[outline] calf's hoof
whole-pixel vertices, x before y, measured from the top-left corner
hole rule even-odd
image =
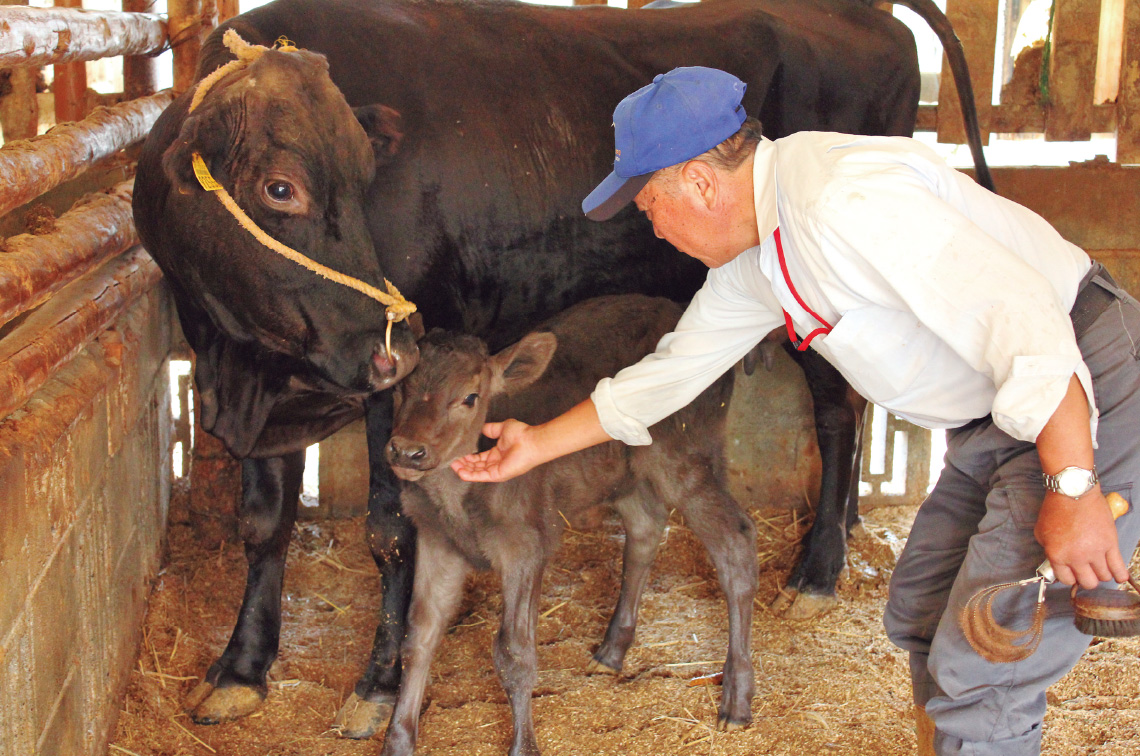
[[[392,703],[388,702],[375,703],[366,700],[353,693],[340,709],[337,714],[332,727],[342,736],[354,739],[365,739],[370,737],[388,724],[393,708]]]
[[[718,719],[716,730],[722,732],[730,732],[746,728],[750,723],[750,719],[746,720],[737,720],[721,715]]]
[[[615,676],[620,676],[621,670],[600,662],[596,659],[592,658],[586,667],[586,674],[591,675],[601,674]]]
[[[804,593],[794,589],[784,588],[777,596],[770,605],[772,611],[785,619],[801,621],[814,619],[828,612],[838,604],[838,599],[834,596]]]
[[[258,709],[265,697],[265,693],[251,686],[231,686],[217,689],[210,683],[203,681],[190,694],[185,702],[185,707],[194,723],[201,725],[217,724],[234,720],[247,715]]]

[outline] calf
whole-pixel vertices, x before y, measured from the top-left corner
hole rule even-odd
[[[617,673],[633,640],[639,602],[670,511],[675,508],[708,549],[729,607],[729,638],[718,727],[725,730],[748,724],[754,687],[750,648],[752,604],[757,587],[754,523],[724,488],[723,429],[734,377],[728,372],[683,410],[653,426],[653,445],[633,448],[614,441],[553,461],[505,484],[471,484],[457,478],[448,463],[475,450],[485,420],[512,417],[531,423],[545,422],[586,398],[598,380],[647,355],[680,318],[681,307],[666,299],[632,295],[594,298],[575,306],[493,357],[480,339],[434,330],[420,342],[420,364],[398,388],[393,433],[385,453],[396,475],[405,481],[401,504],[418,529],[414,590],[403,654],[403,677],[382,752],[387,756],[412,754],[431,658],[455,611],[468,569],[494,569],[502,576],[503,614],[493,660],[513,713],[512,756],[538,753],[531,715],[531,695],[536,679],[535,633],[543,569],[556,549],[566,516],[608,501],[618,510],[626,531],[621,591],[607,631],[590,667]]]

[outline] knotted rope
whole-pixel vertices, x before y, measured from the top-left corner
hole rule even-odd
[[[360,292],[385,306],[387,323],[385,346],[387,353],[391,355],[390,338],[393,324],[405,319],[417,310],[416,306],[405,298],[391,282],[384,278],[387,289],[386,293],[363,281],[325,266],[272,238],[246,214],[222,185],[213,178],[204,160],[198,152],[192,152],[192,164],[195,175],[203,189],[216,195],[221,203],[247,231],[266,247],[322,277]],[[192,112],[201,102],[211,87],[230,72],[244,67],[259,58],[270,48],[245,42],[235,30],[229,28],[223,36],[224,45],[238,58],[220,67],[201,81],[195,91],[188,112]],[[288,52],[298,51],[292,42],[283,37],[278,39],[273,49]]]

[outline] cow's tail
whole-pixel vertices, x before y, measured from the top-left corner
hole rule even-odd
[[[991,191],[995,191],[993,180],[984,156],[976,107],[970,75],[962,45],[949,20],[933,0],[891,0],[892,3],[904,6],[915,12],[928,24],[938,37],[946,53],[957,89],[966,130],[967,140],[975,166],[976,178],[978,183]]]

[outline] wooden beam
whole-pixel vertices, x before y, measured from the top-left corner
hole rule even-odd
[[[106,260],[137,243],[131,207],[133,179],[120,185],[111,192],[92,195],[57,220],[55,231],[41,235],[23,234],[5,239],[0,257],[0,325],[44,303],[53,293]]]
[[[166,25],[160,16],[152,14],[76,10],[72,8],[31,8],[19,6],[0,6],[0,66],[39,66],[57,63],[84,61],[125,54],[139,55],[159,51],[166,42]]]
[[[5,214],[64,182],[77,177],[93,163],[145,138],[151,127],[173,98],[168,91],[150,97],[123,103],[110,108],[99,107],[84,121],[58,126],[49,133],[24,141],[7,144],[0,148],[0,174],[5,180],[0,183],[0,216]]]
[[[114,259],[98,270],[79,280],[52,298],[0,341],[0,417],[6,417],[19,407],[63,365],[69,361],[97,336],[108,328],[120,314],[161,280],[161,272],[144,250],[138,247]]]

